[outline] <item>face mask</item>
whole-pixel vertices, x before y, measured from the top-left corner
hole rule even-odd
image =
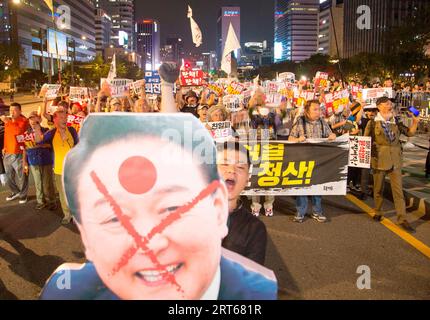
[[[259,112],[261,116],[268,116],[270,112],[268,108],[260,108]]]

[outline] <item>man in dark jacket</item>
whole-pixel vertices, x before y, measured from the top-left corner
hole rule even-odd
[[[229,197],[229,214],[228,225],[229,231],[227,236],[222,243],[223,247],[248,258],[262,265],[265,261],[267,238],[267,233],[265,225],[242,205],[240,199],[240,195],[248,183],[250,163],[248,151],[243,146],[237,143],[226,143],[218,147],[218,169],[227,186]]]

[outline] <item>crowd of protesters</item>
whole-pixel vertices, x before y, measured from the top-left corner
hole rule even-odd
[[[331,142],[343,134],[371,136],[373,140],[372,162],[371,169],[350,168],[348,175],[348,191],[358,195],[362,200],[373,194],[375,202],[375,220],[382,221],[383,186],[385,177],[389,175],[399,225],[409,232],[414,231],[406,219],[406,210],[402,187],[402,155],[400,135],[414,136],[420,118],[409,114],[413,124],[408,128],[400,120],[400,109],[396,108],[396,101],[383,96],[369,106],[356,95],[351,94],[348,103],[337,109],[328,109],[324,102],[324,95],[347,89],[352,93],[354,87],[367,88],[377,87],[389,88],[398,87],[396,92],[430,92],[430,81],[423,85],[394,84],[389,78],[383,84],[361,85],[353,81],[349,84],[334,80],[324,88],[316,89],[310,81],[291,81],[292,85],[304,90],[315,90],[315,95],[311,100],[299,102],[289,95],[284,96],[276,107],[267,104],[264,81],[243,84],[252,94],[236,103],[232,109],[226,93],[221,93],[206,85],[194,90],[176,84],[175,94],[168,94],[173,87],[171,77],[168,89],[154,98],[146,94],[144,81],[138,93],[130,89],[121,97],[112,99],[108,83],[103,83],[97,95],[81,101],[71,101],[68,95],[45,101],[38,110],[31,112],[28,118],[23,115],[20,103],[12,103],[7,114],[1,115],[2,143],[1,180],[11,192],[6,201],[18,200],[20,205],[28,202],[29,175],[33,175],[36,191],[36,210],[57,210],[57,192],[64,217],[61,223],[70,224],[72,218],[63,189],[63,163],[68,152],[79,143],[79,125],[70,124],[70,115],[82,120],[90,113],[109,112],[145,113],[165,111],[168,103],[168,111],[189,113],[196,117],[210,130],[209,123],[231,121],[233,133],[232,139],[239,142],[243,135],[249,135],[252,130],[258,139],[282,140],[300,144],[310,139],[326,139]],[[230,192],[230,233],[223,243],[227,247],[263,264],[267,237],[265,227],[257,217],[263,212],[268,218],[274,215],[275,196],[265,196],[262,204],[259,196],[252,197],[249,211],[239,197],[247,184],[250,161],[248,151],[238,144],[229,152],[243,161],[230,163],[227,154],[221,152],[219,170]],[[322,224],[328,220],[323,211],[321,196],[311,196],[311,217]],[[308,196],[295,197],[297,211],[293,221],[299,223],[303,222],[308,214]],[[17,140],[18,135],[24,137],[22,142]],[[225,88],[225,84],[217,83],[218,87]],[[6,105],[0,100],[4,110]]]

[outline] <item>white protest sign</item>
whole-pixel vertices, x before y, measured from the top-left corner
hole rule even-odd
[[[228,139],[232,137],[232,128],[231,123],[230,121],[226,121],[224,122],[212,122],[208,123],[209,128],[210,127],[212,135],[215,141],[220,142],[224,142],[228,140]]]
[[[70,101],[77,102],[82,102],[88,100],[89,96],[88,88],[84,87],[70,87],[69,96]]]
[[[240,111],[242,109],[241,106],[241,96],[239,95],[225,95],[223,99],[223,104],[227,111],[231,112],[232,113]]]
[[[382,97],[386,97],[390,98],[390,99],[394,97],[393,89],[391,88],[374,88],[370,89],[363,89],[362,92],[362,100],[365,101],[369,101],[376,100]]]
[[[295,82],[295,74],[290,72],[283,72],[285,73],[280,73],[278,76],[278,80],[280,81]]]
[[[39,96],[41,98],[45,98],[49,100],[54,99],[57,97],[61,87],[61,85],[53,84],[44,84],[41,89]]]
[[[121,98],[126,96],[128,91],[130,90],[130,86],[132,85],[133,81],[134,80],[126,79],[114,79],[109,82],[109,83],[111,91],[111,97],[114,98]]]
[[[355,136],[350,136],[350,146],[349,163],[349,167],[365,168],[370,169],[371,165],[371,152],[372,142],[371,137]]]

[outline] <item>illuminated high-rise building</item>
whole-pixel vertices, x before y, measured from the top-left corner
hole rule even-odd
[[[145,70],[150,71],[157,70],[160,64],[160,27],[158,21],[151,19],[145,19],[136,23],[136,35],[137,53],[141,55],[145,62]]]
[[[136,46],[135,45],[135,31],[134,27],[135,23],[134,13],[135,1],[133,0],[94,0],[96,8],[100,8],[104,10],[112,19],[112,27],[113,31],[112,42],[115,47],[122,47],[129,50],[135,50]]]
[[[225,44],[227,37],[230,24],[231,23],[233,27],[240,44],[241,38],[241,14],[240,7],[232,7],[228,6],[226,7],[222,7],[219,13],[217,23],[217,49],[218,63],[221,63]],[[235,54],[236,59],[239,60],[241,55],[240,50],[238,50]]]
[[[275,63],[285,61],[302,61],[317,53],[318,33],[318,17],[320,2],[319,0],[275,0],[275,30],[274,53],[274,59]]]

